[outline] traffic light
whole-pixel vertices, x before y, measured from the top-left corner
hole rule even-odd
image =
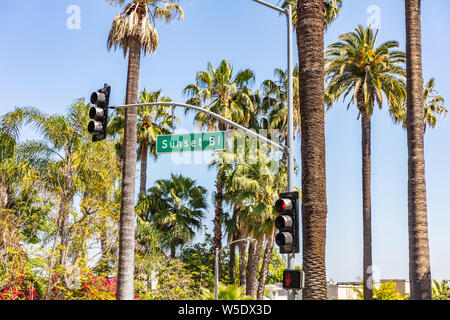
[[[93,135],[92,141],[95,142],[100,141],[106,139],[106,134],[108,118],[109,101],[111,89],[111,87],[105,84],[104,88],[98,90],[91,95],[91,102],[94,106],[90,108],[89,115],[91,120],[88,126],[88,132]]]
[[[275,226],[279,231],[276,236],[275,239],[276,244],[280,247],[280,253],[284,254],[295,253],[299,253],[299,194],[296,190],[295,192],[282,193],[279,198],[275,203],[275,209],[279,214],[275,221]]]
[[[283,288],[286,289],[303,289],[305,281],[304,272],[300,270],[284,270],[283,273]]]

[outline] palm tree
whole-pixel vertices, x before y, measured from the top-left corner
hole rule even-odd
[[[324,28],[326,31],[330,24],[335,21],[339,14],[343,4],[343,0],[324,0]],[[282,8],[286,8],[288,5],[292,5],[293,15],[293,24],[295,29],[298,23],[297,6],[297,0],[285,0],[282,4]]]
[[[189,97],[188,104],[202,106],[206,109],[241,124],[249,123],[251,118],[252,106],[251,93],[248,87],[255,79],[254,73],[250,70],[246,69],[234,74],[233,69],[227,60],[223,60],[215,70],[211,63],[208,63],[207,71],[199,71],[196,76],[196,83],[190,84],[184,89],[184,93]],[[221,249],[222,233],[221,223],[223,212],[223,186],[219,179],[216,182],[215,202],[216,206],[214,221],[214,249]],[[203,113],[197,113],[194,122],[201,127],[223,131],[227,128],[225,124],[210,118]]]
[[[147,162],[149,151],[153,158],[157,159],[156,146],[156,137],[159,135],[163,135],[170,134],[173,129],[174,125],[173,121],[177,119],[167,112],[167,108],[162,106],[155,106],[151,107],[148,106],[139,108],[138,113],[137,136],[137,140],[139,147],[137,151],[138,159],[141,163],[140,178],[140,194],[145,193],[147,180]],[[162,91],[148,92],[144,89],[141,93],[139,103],[170,102],[171,98],[161,97]]]
[[[257,289],[257,278],[260,259],[265,242],[266,248],[258,289],[258,294],[263,290],[268,267],[264,262],[270,262],[271,252],[273,245],[274,222],[275,216],[273,206],[275,196],[286,187],[285,183],[286,179],[284,175],[279,176],[280,171],[286,173],[281,163],[274,163],[262,152],[258,151],[257,154],[253,154],[247,153],[249,157],[255,157],[255,159],[249,159],[248,163],[238,163],[226,172],[227,178],[224,182],[227,198],[232,201],[234,208],[238,208],[238,213],[233,218],[236,224],[240,225],[242,232],[257,240],[257,243],[250,243],[249,249],[245,283],[246,289],[246,294],[255,297]],[[243,260],[240,255],[240,262]],[[245,284],[241,281],[240,285]],[[247,141],[249,147],[250,141]],[[252,161],[258,159],[260,161]]]
[[[434,87],[436,83],[434,78],[427,81],[423,92],[423,100],[424,104],[423,109],[423,118],[424,134],[426,131],[427,125],[431,128],[436,128],[439,115],[440,116],[446,116],[448,112],[444,105],[444,98],[438,94]],[[404,128],[408,127],[406,119],[407,112],[406,101],[399,107],[391,110],[391,115],[395,123],[401,123]]]
[[[191,241],[195,235],[195,231],[202,227],[202,220],[207,207],[206,196],[206,188],[196,185],[195,181],[189,178],[172,174],[170,179],[156,181],[156,185],[148,190],[148,194],[141,197],[138,208],[141,218],[145,221],[150,221],[160,230],[163,237],[163,241],[162,245],[170,249],[171,257],[175,259],[176,248]]]
[[[280,133],[280,138],[286,145],[287,135],[287,105],[288,95],[287,72],[277,68],[274,70],[275,80],[271,80],[269,79],[262,82],[262,93],[264,97],[262,101],[261,109],[268,111],[268,118],[269,128],[278,130]],[[300,133],[300,113],[299,84],[298,77],[299,71],[298,66],[296,66],[293,73],[294,103],[294,130],[298,133]]]
[[[177,17],[181,20],[184,14],[176,0],[169,1],[155,0],[133,0],[128,3],[122,12],[117,15],[113,22],[107,43],[108,49],[120,47],[123,51],[125,58],[128,53],[128,68],[126,98],[126,104],[136,104],[138,100],[140,63],[141,53],[154,53],[158,47],[158,35],[154,25],[155,19],[164,19],[167,23]],[[122,185],[121,210],[119,241],[119,260],[117,294],[117,300],[134,300],[133,287],[134,264],[135,220],[134,210],[135,200],[135,186],[137,130],[137,107],[126,109],[124,124],[123,172]],[[126,0],[108,0],[112,4],[124,4]]]
[[[432,296],[428,232],[426,187],[425,174],[424,139],[423,116],[423,90],[422,57],[421,24],[421,0],[405,0],[406,40],[406,54],[407,60],[406,64],[407,80],[407,130],[408,152],[408,221],[409,243],[409,273],[411,288],[411,300],[431,300]]]
[[[406,55],[398,50],[398,41],[388,41],[375,48],[378,32],[374,33],[370,27],[365,29],[361,24],[354,32],[347,33],[340,36],[340,41],[330,45],[325,55],[326,73],[329,83],[326,90],[335,102],[341,96],[345,98],[352,92],[352,98],[349,104],[356,101],[362,128],[362,184],[363,206],[363,226],[364,252],[363,267],[364,295],[365,299],[371,300],[373,295],[372,290],[372,284],[368,283],[372,261],[371,218],[371,118],[375,103],[381,108],[383,104],[383,93],[387,98],[387,102],[395,108],[400,105],[405,96],[404,71],[402,67]]]
[[[426,83],[423,96],[424,102],[424,119],[423,123],[424,127],[424,133],[426,130],[427,125],[432,128],[436,128],[437,124],[437,120],[438,116],[447,116],[447,110],[444,106],[445,101],[443,97],[439,95],[435,89],[435,78],[432,78]]]
[[[324,64],[323,60],[324,44],[324,0],[299,0],[297,4],[298,17],[296,26],[299,61],[299,98],[301,102],[301,122],[302,192],[303,266],[306,275],[303,299],[327,299],[325,260],[326,223],[327,210],[325,161],[324,110]]]

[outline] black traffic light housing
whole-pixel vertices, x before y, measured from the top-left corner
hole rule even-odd
[[[93,93],[90,100],[93,105],[89,112],[89,116],[91,120],[88,126],[88,132],[93,135],[92,140],[94,142],[100,141],[106,139],[106,134],[108,119],[109,100],[110,98],[111,88],[109,85],[105,84],[103,88]]]
[[[282,254],[296,253],[300,253],[299,242],[299,193],[295,191],[293,192],[281,193],[278,200],[275,203],[275,209],[279,214],[275,221],[275,225],[279,232],[276,234],[275,241],[279,247]]]

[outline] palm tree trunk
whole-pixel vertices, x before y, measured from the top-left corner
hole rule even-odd
[[[123,172],[122,177],[122,189],[121,208],[119,226],[119,253],[118,276],[117,292],[116,296],[117,300],[134,300],[134,262],[135,240],[135,214],[134,210],[135,202],[135,187],[137,130],[137,107],[126,108],[125,119]],[[136,104],[138,100],[140,62],[141,46],[137,39],[133,38],[130,44],[127,83],[126,104]]]
[[[262,300],[264,295],[265,285],[265,284],[267,277],[269,266],[271,261],[274,244],[274,231],[273,231],[267,235],[266,246],[264,253],[261,270],[257,293],[257,300]]]
[[[362,133],[362,193],[363,215],[363,288],[364,300],[373,300],[373,284],[371,274],[372,276],[372,247],[371,224],[371,121],[370,117],[367,113],[362,90],[358,94],[358,109],[360,110]]]
[[[235,284],[235,264],[236,248],[236,244],[231,244],[230,247],[230,261],[229,268],[230,284]],[[235,204],[234,203],[233,214],[233,222],[238,220],[239,210],[239,205]],[[234,231],[230,239],[231,243],[238,240],[238,232]]]
[[[230,255],[229,270],[230,284],[234,285],[235,283],[235,262],[236,250],[236,246],[235,244],[231,244],[230,247]],[[234,233],[230,240],[232,242],[236,240],[236,236]]]
[[[239,255],[239,284],[241,287],[246,286],[246,242],[242,241],[238,243]],[[241,225],[239,225],[239,229],[237,235],[237,239],[244,239],[245,235]]]
[[[214,221],[213,220],[214,226],[213,232],[214,234],[214,250],[222,250],[222,237],[221,222],[221,218],[223,214],[223,185],[218,179],[216,182],[216,205]],[[220,253],[219,256],[219,280],[221,277],[221,266]]]
[[[255,298],[255,297],[257,286],[257,279],[258,275],[259,263],[263,247],[263,239],[261,239],[257,242],[252,259],[252,263],[250,265],[250,271],[249,278],[250,282],[249,287],[249,294],[247,294],[253,298]]]
[[[409,243],[409,273],[411,289],[411,300],[428,300],[432,299],[431,286],[431,276],[429,252],[426,190],[425,171],[424,146],[423,115],[423,86],[422,63],[421,24],[421,0],[405,0],[407,71],[407,130],[408,152],[408,221]]]
[[[254,256],[256,253],[256,245],[254,241],[251,241],[249,245],[248,254],[247,264],[246,269],[246,295],[250,296],[251,294],[252,278],[251,280],[252,272],[252,265],[254,262]]]
[[[303,266],[306,276],[303,294],[303,299],[327,300],[327,293],[325,259],[327,205],[326,190],[324,115],[324,6],[324,0],[298,0],[297,12],[298,16],[297,31],[297,41],[299,60],[299,82],[300,91],[299,96],[301,103],[301,119],[302,194]]]
[[[141,146],[140,165],[141,163],[140,178],[140,194],[145,194],[146,190],[147,178],[147,173],[148,153],[148,143],[147,141],[143,141]]]

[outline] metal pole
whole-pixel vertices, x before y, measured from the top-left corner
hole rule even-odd
[[[219,283],[219,252],[218,248],[215,248],[215,300],[218,300],[218,295],[219,287],[218,289]]]
[[[286,9],[287,21],[287,47],[288,87],[288,134],[287,138],[288,154],[288,192],[294,191],[294,181],[295,177],[294,172],[294,121],[293,117],[294,113],[293,98],[293,67],[292,38],[293,33],[292,20],[292,6],[288,5]],[[287,260],[288,269],[295,269],[295,254],[288,254]],[[295,300],[295,290],[290,290],[288,293],[288,300]]]
[[[182,103],[168,102],[159,102],[155,103],[147,103],[137,104],[123,105],[113,106],[109,109],[121,109],[133,107],[154,106],[160,106],[171,107],[175,106],[194,110],[205,113],[210,116],[227,124],[234,128],[242,131],[246,133],[247,135],[260,140],[264,142],[281,151],[285,151],[285,148],[279,144],[261,135],[230,120],[215,113],[200,107]]]
[[[226,245],[220,250],[217,247],[215,250],[215,300],[218,300],[218,293],[219,287],[218,289],[219,283],[219,256],[220,252],[232,244],[245,241],[249,242],[250,241],[256,241],[258,240],[254,239],[248,237],[248,238],[243,239],[239,239],[231,242]]]
[[[281,13],[286,14],[286,11],[284,9],[267,2],[260,0],[253,0],[253,1],[263,5],[277,11]]]

